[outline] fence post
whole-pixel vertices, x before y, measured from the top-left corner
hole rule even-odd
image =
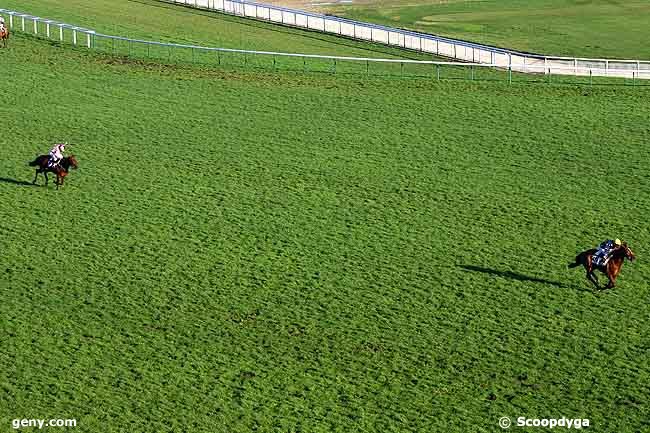
[[[38,18],[32,18],[33,23],[34,33],[36,36],[38,33]]]
[[[76,29],[73,29],[73,43],[76,47],[77,43],[77,36]]]
[[[592,70],[590,67],[590,86],[593,86],[593,79],[592,74]]]
[[[550,85],[551,81],[551,68],[548,68],[548,82]]]
[[[25,18],[23,15],[21,18],[21,29],[24,33],[25,31]]]
[[[367,69],[366,67],[367,71],[367,76],[369,76],[369,62],[370,61],[366,60],[366,65]]]
[[[61,25],[59,25],[59,37],[60,41],[63,41],[64,40],[63,31],[63,26]]]
[[[10,27],[13,28],[13,23],[14,25],[13,21],[14,15],[12,14],[11,13],[9,17],[10,19]]]
[[[510,65],[509,70],[509,75],[508,73],[509,79],[509,84],[513,83],[512,82],[512,68]]]
[[[46,24],[46,32],[47,38],[50,38],[51,36],[50,28],[50,24],[48,21]]]

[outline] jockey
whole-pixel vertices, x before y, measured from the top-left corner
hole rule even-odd
[[[622,245],[621,239],[617,239],[613,240],[607,240],[601,243],[598,247],[598,249],[593,258],[594,262],[597,266],[605,265],[608,260],[610,255],[614,250]]]
[[[0,30],[3,30],[5,27],[5,21],[3,16],[1,14],[0,17]]]
[[[55,167],[63,158],[63,152],[65,151],[65,147],[68,143],[58,143],[60,144],[55,144],[53,148],[49,152],[50,159],[48,167]]]

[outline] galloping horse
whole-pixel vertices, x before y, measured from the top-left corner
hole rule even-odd
[[[593,258],[597,250],[592,249],[582,252],[576,256],[575,261],[567,265],[570,269],[581,265],[585,267],[587,279],[593,283],[598,290],[600,288],[598,279],[594,273],[596,269],[606,274],[610,282],[604,288],[609,289],[614,287],[616,279],[621,270],[623,263],[626,258],[633,261],[637,258],[625,242],[620,247],[616,248],[612,253],[611,257],[605,266],[596,266],[593,262]]]
[[[7,46],[7,42],[9,38],[10,32],[9,33],[9,28],[5,25],[0,31],[0,40],[2,40],[3,46],[5,49]]]
[[[29,166],[36,166],[35,177],[32,184],[36,184],[37,178],[39,173],[43,173],[45,178],[45,186],[48,186],[48,178],[47,173],[51,172],[55,173],[57,177],[56,181],[57,189],[62,186],[65,178],[68,174],[71,167],[75,169],[79,166],[73,154],[63,158],[59,164],[53,167],[49,167],[49,155],[40,155],[33,161],[29,163]]]

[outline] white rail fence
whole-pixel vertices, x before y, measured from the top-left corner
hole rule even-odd
[[[509,68],[516,72],[584,76],[596,76],[650,79],[650,61],[579,58],[548,56],[525,53],[426,34],[350,20],[328,15],[324,15],[266,4],[235,0],[159,0],[192,7],[217,11],[239,16],[290,26],[403,48],[467,62],[495,65],[501,68]]]
[[[16,26],[23,32],[28,32],[38,36],[40,34],[45,36],[49,39],[57,38],[62,42],[66,40],[65,37],[68,32],[72,39],[71,41],[74,45],[85,44],[88,48],[92,48],[92,38],[95,33],[95,31],[76,26],[71,25],[14,11],[0,8],[0,13],[8,14],[9,18],[8,23],[10,30],[16,30]],[[80,40],[80,35],[85,37],[85,41]]]
[[[503,73],[491,72],[494,68],[508,71],[504,78],[512,82],[513,72],[522,72],[546,74],[550,83],[552,75],[570,75],[595,77],[599,75],[596,68],[555,65],[549,68],[547,63],[543,70],[530,66],[519,70],[516,63],[504,62],[482,63],[427,61],[404,59],[391,59],[337,56],[245,50],[170,43],[134,39],[97,33],[93,30],[19,12],[0,8],[0,14],[8,15],[8,22],[10,29],[17,30],[45,38],[114,54],[159,58],[173,58],[172,53],[179,51],[185,53],[184,60],[197,61],[201,55],[210,62],[219,64],[226,63],[229,55],[231,63],[236,57],[239,65],[254,65],[266,68],[282,69],[282,65],[277,64],[276,60],[285,59],[285,67],[292,62],[288,69],[295,70],[297,65],[301,65],[303,71],[310,69],[336,73],[336,71],[371,74],[371,64],[373,73],[392,75],[396,73],[404,75],[406,68],[420,68],[411,71],[410,75],[427,75],[442,78],[471,79],[504,79]],[[606,76],[632,78],[635,83],[637,78],[650,78],[650,70],[634,69],[614,69],[611,63]],[[307,61],[313,62],[309,66],[317,65],[319,69],[309,68]],[[493,54],[494,60],[499,60],[499,55]],[[222,0],[209,0],[215,4]],[[515,57],[510,54],[509,61]],[[482,77],[477,76],[480,70]],[[195,0],[199,3],[203,0]]]

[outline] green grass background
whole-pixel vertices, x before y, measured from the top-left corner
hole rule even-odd
[[[500,416],[589,418],[595,432],[639,432],[649,430],[648,297],[648,160],[648,89],[616,86],[585,87],[366,78],[312,74],[265,73],[121,62],[15,35],[10,49],[0,51],[5,70],[0,169],[0,388],[0,425],[7,431],[15,418],[77,418],[79,432],[187,431],[198,432],[497,431]],[[617,289],[594,294],[579,271],[565,268],[576,252],[614,235],[628,241],[640,260],[624,267]],[[80,163],[63,190],[29,186],[33,173],[26,163],[58,140],[70,140]]]
[[[497,431],[498,417],[590,417],[593,431],[641,432],[648,429],[648,318],[642,306],[647,296],[647,211],[647,89],[616,86],[539,86],[317,74],[268,73],[175,64],[167,66],[92,55],[17,35],[0,55],[5,66],[2,147],[9,157],[0,160],[0,342],[0,421],[8,431],[14,418],[78,418],[78,431],[344,431]],[[117,34],[173,40],[178,20],[194,20],[185,42],[220,42],[232,29],[220,34],[201,13],[122,1],[138,18],[123,20]],[[617,290],[594,294],[579,271],[564,268],[576,252],[610,236],[626,239],[640,258],[636,264],[626,264]],[[70,140],[81,164],[62,191],[28,186],[32,173],[26,162],[57,140]],[[73,1],[60,4],[44,1],[15,8],[91,27],[108,28],[115,20],[110,2],[94,2],[92,14]],[[325,42],[283,32],[268,32],[254,47],[322,49]],[[341,53],[369,47],[340,47]]]

